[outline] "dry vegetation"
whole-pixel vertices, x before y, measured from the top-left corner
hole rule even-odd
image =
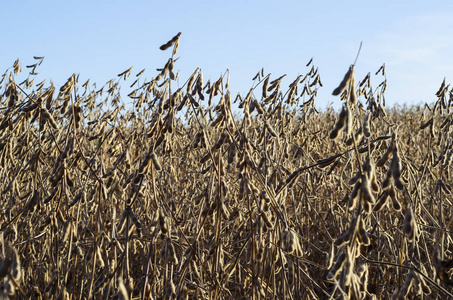
[[[383,81],[373,90],[369,74],[361,81],[355,81],[354,66],[350,67],[339,87],[333,92],[344,105],[340,113],[316,111],[314,104],[318,89],[323,85],[311,60],[307,65],[308,74],[296,77],[285,92],[281,80],[258,72],[250,93],[231,99],[228,71],[215,82],[205,82],[199,68],[177,89],[174,68],[180,33],[160,48],[174,51],[165,66],[148,82],[142,78],[143,71],[132,79],[132,68],[120,74],[99,90],[92,90],[89,82],[78,86],[78,76],[72,75],[60,89],[44,82],[34,84],[35,69],[44,59],[38,56],[27,80],[21,83],[14,82],[22,66],[18,62],[2,76],[0,128],[0,241],[0,293],[4,298],[65,299],[250,299],[383,298],[453,298],[449,271],[452,266],[451,211],[451,158],[453,151],[450,136],[452,92],[444,82],[437,93],[438,101],[430,106],[393,109],[385,109],[384,93],[386,85],[384,65],[377,73]],[[128,78],[135,81],[129,96],[134,106],[123,106],[118,83]],[[237,113],[232,115],[233,102],[239,103]]]

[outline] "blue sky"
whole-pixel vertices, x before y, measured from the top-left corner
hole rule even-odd
[[[316,107],[325,108],[332,102],[338,104],[340,100],[330,95],[354,60],[361,40],[363,45],[356,67],[356,76],[359,81],[371,71],[374,88],[382,79],[373,75],[385,62],[388,84],[386,95],[386,103],[430,103],[435,101],[435,94],[445,76],[448,83],[453,81],[453,1],[334,1],[133,1],[1,1],[0,16],[4,27],[0,52],[0,72],[7,70],[17,57],[24,66],[34,63],[33,56],[45,56],[44,62],[37,70],[36,83],[44,79],[51,80],[60,87],[72,73],[80,73],[80,84],[89,79],[99,87],[133,65],[133,75],[146,68],[144,75],[148,80],[157,75],[156,69],[164,65],[171,53],[159,51],[159,46],[181,31],[182,33],[175,70],[180,70],[180,85],[184,83],[197,67],[201,67],[205,79],[216,80],[229,68],[231,76],[230,88],[233,95],[247,93],[253,83],[252,79],[263,66],[266,74],[272,72],[272,79],[288,73],[283,84],[287,86],[299,74],[304,75],[308,70],[305,66],[312,56],[320,74],[323,85],[316,100]],[[130,85],[122,83],[123,89]]]

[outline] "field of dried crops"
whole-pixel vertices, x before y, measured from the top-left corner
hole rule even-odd
[[[231,96],[228,70],[216,81],[205,82],[199,68],[184,82],[173,69],[180,38],[180,33],[160,49],[173,51],[164,67],[149,82],[142,78],[143,71],[131,77],[132,67],[97,91],[87,82],[81,86],[74,73],[61,88],[46,82],[34,83],[35,70],[45,58],[36,56],[27,80],[16,84],[15,77],[23,70],[18,60],[1,78],[0,119],[0,285],[1,299],[168,299],[362,299],[453,298],[450,270],[453,266],[452,218],[450,159],[453,153],[450,131],[453,91],[444,81],[436,94],[438,102],[420,107],[385,108],[385,65],[376,72],[383,80],[373,88],[369,73],[359,82],[352,65],[334,93],[342,104],[341,112],[317,111],[315,105],[318,88],[322,88],[321,78],[311,59],[307,66],[307,74],[299,76],[286,88],[281,84],[283,77],[273,78],[262,71],[255,76],[253,88],[245,95]],[[119,86],[133,79],[128,97],[134,105],[124,105]]]

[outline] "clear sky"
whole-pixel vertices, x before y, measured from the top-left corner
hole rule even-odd
[[[80,84],[89,79],[99,87],[132,65],[134,75],[145,67],[144,75],[148,80],[157,75],[156,68],[162,68],[171,53],[159,51],[159,46],[165,43],[177,33],[182,32],[178,54],[179,58],[174,68],[180,71],[181,86],[197,67],[201,67],[205,79],[217,80],[222,73],[229,69],[232,95],[248,92],[253,83],[252,79],[263,66],[266,74],[272,72],[272,79],[288,73],[283,89],[300,74],[304,75],[308,71],[305,65],[312,56],[320,74],[323,85],[316,100],[316,106],[322,109],[341,100],[331,94],[353,62],[361,40],[363,45],[356,67],[357,80],[361,80],[369,72],[373,73],[372,84],[376,87],[381,79],[373,75],[385,62],[388,84],[386,95],[386,103],[431,103],[436,100],[434,95],[444,78],[453,83],[453,1],[337,1],[267,1],[214,1],[162,1],[85,1],[12,1],[2,0],[0,4],[0,16],[3,26],[0,54],[0,73],[4,72],[18,58],[24,67],[35,62],[32,56],[46,56],[34,83],[50,79],[60,87],[72,73],[80,73]],[[130,85],[121,83],[125,90]]]

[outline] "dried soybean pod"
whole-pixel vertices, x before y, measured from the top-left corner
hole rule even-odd
[[[265,98],[269,97],[268,96],[267,91],[269,83],[270,77],[271,76],[267,76],[263,84],[262,95]]]
[[[68,205],[68,207],[71,207],[77,203],[82,197],[83,196],[85,195],[85,190],[83,189],[74,197],[73,201],[71,201]],[[58,189],[53,190],[55,191]]]
[[[159,210],[159,223],[162,234],[166,235],[168,232],[168,227],[165,216],[164,215],[162,211],[163,210]]]
[[[58,188],[54,188],[50,195],[47,197],[46,198],[43,202],[45,204],[49,203],[55,196],[58,190]]]
[[[345,123],[346,120],[348,115],[348,111],[346,107],[344,105],[341,111],[337,122],[332,132],[330,133],[329,138],[332,139],[336,139],[338,135],[339,131],[340,133],[344,127]]]
[[[378,73],[382,71],[382,75],[385,76],[385,62],[378,70],[375,74],[375,75],[380,74]]]
[[[346,125],[345,129],[346,133],[346,137],[347,139],[350,135],[351,136],[353,128],[353,118],[351,109],[349,109],[347,110]]]
[[[354,105],[357,103],[357,94],[355,84],[355,78],[356,77],[352,76],[350,82],[350,95],[349,99],[351,104]]]
[[[390,168],[386,174],[386,178],[385,176],[383,183],[382,181],[382,187],[383,189],[387,188],[390,184],[390,183],[392,176],[392,175]]]
[[[421,125],[420,124],[420,129],[424,129],[429,126],[433,124],[433,116],[430,120],[425,123]]]
[[[300,176],[302,172],[301,173],[301,169],[297,169],[297,170],[291,173],[286,180],[285,184],[291,184],[291,183],[296,181],[296,179]]]
[[[267,130],[271,135],[271,136],[276,137],[277,137],[277,134],[270,124],[266,121],[265,122],[265,127]]]
[[[58,127],[58,126],[54,118],[53,117],[47,110],[43,109],[42,112],[44,114],[45,118],[49,124],[50,124],[52,128],[57,129]]]
[[[4,277],[8,274],[13,258],[13,251],[10,245],[7,245],[6,254],[0,266],[0,279]]]
[[[389,192],[388,190],[384,190],[384,191],[381,196],[380,196],[378,201],[376,205],[374,206],[373,210],[376,211],[380,211],[382,208],[387,202],[388,196],[389,196]]]
[[[138,219],[135,215],[131,209],[129,212],[129,216],[130,216],[132,221],[137,228],[141,228],[141,224]]]
[[[391,170],[395,185],[398,189],[403,190],[404,188],[404,186],[400,178],[401,174],[401,165],[397,151],[396,144],[393,151],[393,157],[391,165]]]
[[[329,270],[328,278],[334,278],[338,275],[342,268],[345,262],[347,257],[346,256],[345,250],[343,250],[339,255],[334,265],[330,271]]]
[[[160,50],[164,51],[165,50],[172,46],[177,40],[179,40],[180,37],[182,33],[183,32],[179,32],[179,33],[166,43],[161,46],[160,45]]]
[[[400,211],[401,209],[401,205],[399,201],[398,201],[396,197],[396,193],[394,188],[393,186],[388,190],[389,192],[389,196],[391,197],[394,210],[396,211]]]
[[[172,56],[175,56],[177,53],[177,51],[179,47],[179,36],[176,41],[173,49]]]
[[[357,205],[359,192],[362,186],[361,182],[357,181],[359,182],[356,182],[354,187],[350,195],[348,202],[348,207],[351,212],[356,206]]]
[[[220,125],[220,124],[224,119],[225,118],[223,114],[220,114],[211,124],[211,126],[215,128],[216,127],[219,125]]]
[[[359,242],[366,246],[370,245],[370,239],[365,229],[365,225],[363,219],[364,218],[361,218],[358,225],[358,238]]]
[[[257,99],[253,99],[255,100],[253,101],[256,109],[258,113],[258,114],[263,115],[264,113],[264,111],[260,103],[259,103]]]
[[[394,179],[400,178],[401,174],[401,165],[399,157],[396,149],[397,149],[396,145],[393,150],[393,157],[392,161],[391,166],[392,175]]]
[[[194,84],[195,80],[197,77],[196,78],[197,73],[196,72],[198,71],[195,71],[188,80],[186,93],[189,94],[192,92],[192,88]]]
[[[361,171],[357,171],[354,177],[351,178],[348,182],[349,185],[355,185],[355,184],[358,180],[359,179],[363,176],[362,175]]]
[[[156,170],[158,171],[162,170],[162,167],[157,156],[154,151],[151,154],[151,159]]]
[[[179,104],[177,108],[177,111],[180,111],[185,105],[187,101],[188,97],[189,94],[186,93],[183,98]]]
[[[228,152],[228,164],[234,163],[233,162],[236,155],[236,147],[234,143],[232,143],[229,145]]]
[[[13,279],[18,283],[19,283],[22,277],[22,271],[21,267],[20,258],[19,254],[15,248],[12,248],[12,259],[10,269],[10,274]]]
[[[416,225],[412,209],[411,210],[410,208],[406,210],[405,217],[403,225],[403,231],[410,242],[414,241],[415,235],[416,237]]]
[[[395,140],[395,134],[393,134],[392,137],[392,139],[388,147],[385,152],[379,160],[377,161],[376,166],[381,167],[383,167],[385,163],[388,159],[389,158],[391,153],[394,146]]]
[[[360,127],[355,134],[355,137],[356,142],[359,142],[361,139],[363,135],[363,129],[364,128]],[[349,138],[346,142],[346,145],[351,146],[353,144],[354,138],[354,137]]]
[[[365,118],[362,126],[365,137],[369,138],[371,135],[370,127],[371,123],[371,116],[370,118],[371,113],[368,113]]]
[[[320,168],[324,168],[330,165],[335,162],[336,159],[342,155],[340,154],[336,154],[338,155],[334,155],[325,159],[317,160],[317,162],[316,162],[319,166]]]
[[[344,77],[339,86],[333,91],[332,95],[336,96],[340,94],[345,88],[351,79],[351,78],[353,75],[354,69],[354,65],[351,65]]]
[[[212,151],[216,151],[220,149],[224,142],[226,138],[226,135],[223,131],[222,133],[219,138],[219,139],[214,145],[211,150]]]
[[[400,178],[396,178],[398,179],[394,179],[395,186],[400,190],[403,190],[404,189],[404,185]]]

